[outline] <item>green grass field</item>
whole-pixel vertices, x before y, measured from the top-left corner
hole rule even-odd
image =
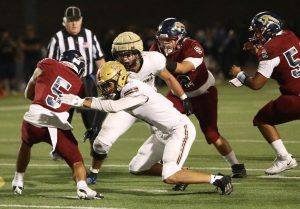
[[[159,177],[139,177],[129,174],[127,165],[135,154],[138,148],[149,135],[147,128],[141,123],[136,124],[115,143],[102,170],[97,183],[91,187],[104,194],[105,198],[101,200],[80,201],[76,199],[76,186],[71,177],[71,171],[63,161],[51,161],[49,155],[51,148],[48,144],[38,144],[32,148],[32,157],[25,178],[25,189],[22,196],[14,196],[11,187],[11,182],[14,174],[16,154],[20,143],[20,128],[23,115],[30,103],[22,95],[0,98],[0,208],[63,208],[92,209],[99,208],[155,209],[153,208],[176,209],[194,208],[213,209],[219,208],[234,209],[270,208],[277,209],[300,208],[300,172],[299,168],[285,172],[278,176],[271,178],[264,175],[264,169],[270,166],[274,158],[273,151],[264,140],[257,129],[252,126],[252,119],[259,108],[272,98],[276,98],[279,94],[275,83],[270,83],[260,91],[255,92],[245,88],[233,88],[226,83],[218,84],[219,94],[219,127],[221,134],[229,140],[240,161],[244,163],[248,170],[248,177],[244,179],[233,179],[234,191],[230,196],[219,196],[211,185],[190,185],[185,192],[175,192],[171,190],[171,186],[163,183]],[[207,145],[195,119],[192,115],[191,118],[197,128],[197,137],[185,165],[197,170],[213,173],[221,172],[227,174],[231,173],[229,167],[217,152],[213,146]],[[282,137],[288,149],[296,158],[300,159],[299,120],[278,127]],[[89,142],[83,143],[82,138],[84,130],[79,113],[75,115],[73,122],[74,132],[85,160],[86,167],[90,166],[89,149]]]

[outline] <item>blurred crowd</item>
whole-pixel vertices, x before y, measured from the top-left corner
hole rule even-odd
[[[23,91],[33,72],[36,66],[37,62],[45,56],[46,49],[44,44],[41,41],[37,34],[34,25],[27,25],[24,32],[21,37],[16,37],[8,31],[4,29],[0,29],[0,96],[12,94],[16,92]]]
[[[4,29],[0,29],[0,96],[12,94],[16,92],[23,91],[34,70],[36,65],[39,60],[45,57],[48,43],[50,37],[43,37],[44,42],[39,36],[34,25],[26,25],[24,33],[17,37],[16,34],[12,34],[8,31]],[[227,28],[218,23],[208,28],[200,28],[187,22],[184,22],[188,32],[188,36],[197,40],[201,43],[205,51],[205,61],[208,68],[215,76],[217,80],[225,80],[229,79],[228,74],[230,67],[234,64],[250,67],[257,64],[255,57],[243,52],[242,47],[243,43],[249,38],[246,27],[237,29]],[[100,34],[96,34],[104,52],[106,60],[112,60],[110,51],[112,42],[118,33],[125,31],[132,31],[137,33],[143,38],[144,44],[144,49],[148,50],[150,46],[155,40],[155,36],[157,28],[146,27],[142,28],[134,25],[130,25],[124,29],[111,28]]]

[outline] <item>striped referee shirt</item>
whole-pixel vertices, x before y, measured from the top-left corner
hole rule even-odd
[[[71,49],[75,49],[80,51],[86,61],[86,70],[84,76],[88,75],[93,74],[94,61],[99,60],[104,57],[104,55],[99,43],[95,35],[90,29],[82,28],[78,35],[71,35],[64,29],[58,32],[52,37],[50,42],[48,46],[47,55],[48,58],[52,58],[58,60],[59,60],[62,53],[67,50]]]

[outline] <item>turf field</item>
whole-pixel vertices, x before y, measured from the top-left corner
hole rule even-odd
[[[61,161],[51,161],[49,155],[51,148],[48,144],[40,144],[33,147],[31,161],[25,177],[25,189],[22,196],[14,196],[11,189],[11,183],[15,169],[15,160],[20,141],[20,127],[23,114],[27,110],[29,102],[20,95],[0,98],[0,208],[55,208],[98,209],[103,208],[152,209],[156,208],[173,209],[197,208],[210,209],[220,208],[233,209],[271,208],[276,209],[300,208],[300,172],[299,167],[272,178],[264,175],[264,169],[269,167],[274,158],[273,153],[256,128],[252,126],[252,118],[260,107],[272,98],[276,98],[278,94],[277,85],[270,83],[260,91],[255,92],[245,88],[233,88],[226,83],[218,84],[219,94],[219,130],[230,142],[241,162],[245,163],[248,170],[248,177],[244,179],[233,179],[234,191],[230,196],[222,196],[217,194],[211,185],[190,185],[185,192],[175,192],[171,190],[171,186],[162,183],[160,177],[137,177],[129,174],[127,166],[131,159],[135,154],[138,148],[149,135],[147,128],[142,123],[138,123],[119,139],[110,152],[109,157],[100,175],[97,185],[91,186],[106,197],[102,200],[81,201],[76,199],[76,187],[71,177],[70,169]],[[213,173],[221,172],[227,174],[231,173],[229,167],[212,146],[207,145],[193,115],[191,118],[197,127],[197,137],[185,165],[197,170]],[[288,149],[296,158],[300,159],[299,120],[278,127]],[[84,130],[79,113],[75,114],[73,125],[87,168],[89,164],[89,144],[81,142]]]

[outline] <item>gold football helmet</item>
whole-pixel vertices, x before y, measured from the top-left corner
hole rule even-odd
[[[141,66],[139,65],[142,61],[143,43],[140,37],[136,34],[132,32],[123,32],[118,35],[114,40],[112,46],[112,54],[115,60],[116,60],[120,62],[124,65],[127,70],[134,71],[136,70]]]
[[[105,98],[112,99],[116,99],[122,89],[125,85],[127,80],[128,74],[124,66],[120,63],[116,61],[110,61],[103,65],[103,66],[100,70],[100,72],[97,78],[98,82],[98,86],[102,94]]]

